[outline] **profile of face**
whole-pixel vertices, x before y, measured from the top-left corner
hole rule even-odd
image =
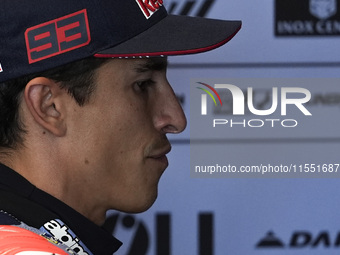
[[[159,179],[168,165],[166,154],[171,150],[171,146],[166,136],[167,133],[179,133],[185,129],[186,121],[183,111],[166,77],[167,58],[151,58],[149,59],[113,59],[106,63],[96,71],[95,78],[96,87],[88,103],[81,107],[73,106],[74,110],[70,111],[72,121],[67,128],[67,132],[71,135],[73,144],[71,152],[74,169],[79,169],[79,183],[83,183],[91,199],[107,209],[114,209],[126,212],[139,212],[144,211],[150,207],[156,199]]]

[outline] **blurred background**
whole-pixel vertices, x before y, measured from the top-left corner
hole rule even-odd
[[[320,81],[311,83],[306,82],[296,87],[304,87],[311,91],[312,99],[308,107],[313,114],[312,118],[298,129],[293,129],[288,132],[277,129],[264,133],[260,129],[226,132],[222,143],[215,144],[208,138],[199,145],[218,146],[219,150],[224,152],[227,162],[234,164],[244,163],[249,165],[261,162],[274,162],[278,164],[305,163],[340,163],[340,132],[339,128],[340,88],[336,78],[340,78],[340,1],[336,0],[188,0],[164,0],[169,13],[221,19],[242,20],[242,29],[228,44],[216,50],[198,55],[171,57],[168,72],[168,77],[190,120],[190,83],[192,79],[229,78],[272,79],[276,80],[302,78]],[[340,183],[338,178],[194,178],[190,176],[190,121],[187,130],[181,134],[169,137],[174,147],[169,156],[170,165],[160,181],[158,200],[150,210],[142,214],[131,215],[109,212],[106,227],[125,244],[117,254],[128,255],[206,255],[283,254],[287,255],[308,254],[340,254],[340,205],[339,201]],[[257,94],[271,93],[271,87],[258,88]]]

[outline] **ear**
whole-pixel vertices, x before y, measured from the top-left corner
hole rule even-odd
[[[60,88],[58,84],[54,81],[50,79],[42,77],[38,77],[31,80],[26,86],[24,94],[25,101],[28,108],[35,121],[44,129],[57,136],[62,136],[66,134],[66,130],[65,117],[62,111],[63,107],[61,94],[62,95],[68,92]]]

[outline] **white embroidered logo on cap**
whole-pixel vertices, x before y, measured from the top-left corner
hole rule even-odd
[[[163,5],[163,0],[136,0],[145,17],[148,19]]]
[[[3,69],[0,62],[0,73],[3,72]]]

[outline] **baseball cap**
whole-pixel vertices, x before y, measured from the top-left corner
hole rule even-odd
[[[5,81],[25,75],[39,72],[92,56],[100,58],[143,58],[148,57],[192,54],[212,50],[228,42],[238,31],[241,27],[241,21],[228,21],[185,16],[172,15],[168,14],[164,6],[163,0],[56,0],[52,1],[42,0],[3,0],[0,15],[0,83]]]

